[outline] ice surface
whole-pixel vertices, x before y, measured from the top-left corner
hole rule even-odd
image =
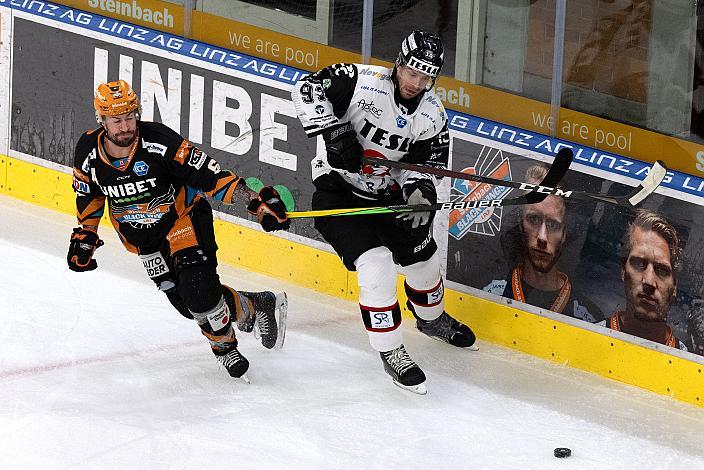
[[[287,290],[289,298],[289,323],[285,347],[280,351],[267,351],[250,335],[240,334],[241,349],[251,362],[250,385],[232,379],[217,364],[196,325],[180,316],[147,278],[138,259],[124,250],[110,227],[100,228],[106,245],[97,251],[98,271],[78,274],[67,270],[65,255],[74,218],[2,196],[0,200],[0,417],[0,469],[164,469],[229,468],[382,469],[401,468],[504,469],[704,469],[704,410],[586,373],[549,363],[480,340],[480,352],[461,351],[424,337],[405,322],[404,332],[406,348],[428,375],[428,396],[417,396],[394,386],[369,344],[355,304],[225,265],[219,269],[224,282],[238,289]],[[551,455],[554,447],[571,447],[573,457],[558,460]]]

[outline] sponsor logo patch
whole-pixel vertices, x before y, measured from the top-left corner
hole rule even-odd
[[[357,103],[359,109],[372,115],[376,117],[376,118],[380,118],[383,113],[383,110],[375,106],[373,101],[369,102],[365,101],[364,99],[360,99]]]
[[[166,154],[167,147],[161,144],[154,142],[148,142],[142,139],[142,145],[144,149],[151,153],[156,153],[162,156]]]
[[[190,154],[187,164],[199,170],[203,165],[207,157],[206,153],[197,148],[193,147]]]
[[[133,171],[139,176],[144,176],[148,173],[149,167],[144,161],[139,161],[134,164]]]
[[[143,265],[149,277],[153,279],[166,273],[170,271],[167,264],[165,259],[160,252],[150,254],[140,255]]]

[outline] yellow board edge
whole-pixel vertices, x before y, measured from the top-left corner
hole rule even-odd
[[[635,386],[697,406],[704,407],[704,365],[679,357],[530,313],[464,293],[446,289],[446,308],[457,318],[470,324],[478,338],[557,363],[562,364]],[[330,295],[353,301],[357,299],[356,274],[347,272],[335,254],[219,219],[214,222],[218,240],[238,240],[238,243],[220,243],[219,261],[261,273]],[[18,159],[0,155],[0,193],[63,213],[74,214],[74,197],[71,188],[71,175]],[[402,284],[399,279],[399,293],[401,299]]]

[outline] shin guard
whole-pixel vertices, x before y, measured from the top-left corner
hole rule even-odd
[[[370,343],[373,349],[380,352],[386,352],[398,348],[402,343],[402,331],[399,327],[402,322],[401,311],[397,301],[394,305],[386,307],[370,307],[359,304],[364,324],[367,331]]]
[[[230,310],[223,296],[214,308],[202,313],[190,312],[196,320],[200,328],[202,333],[208,340],[214,353],[218,355],[226,354],[228,351],[237,346],[237,342],[230,318]]]

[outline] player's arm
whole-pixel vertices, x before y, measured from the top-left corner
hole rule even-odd
[[[295,84],[292,93],[292,98],[297,114],[303,125],[306,134],[310,137],[320,134],[324,128],[341,124],[339,120],[346,112],[351,102],[358,76],[358,71],[355,64],[338,63],[322,69],[314,74],[304,77]]]
[[[438,133],[427,139],[419,139],[413,142],[409,147],[409,152],[402,157],[401,161],[409,163],[437,168],[447,168],[449,157],[449,133],[447,123],[445,123]],[[432,175],[408,170],[403,170],[397,180],[403,187],[416,181],[421,180],[427,180],[434,185],[438,185],[441,178]]]
[[[258,194],[248,188],[243,178],[232,171],[222,169],[220,165],[216,160],[199,149],[186,140],[182,139],[172,159],[174,172],[189,186],[200,190],[209,198],[228,204],[233,204],[239,201],[246,203],[249,212],[256,216],[264,229],[270,231],[285,229],[289,229],[289,222],[286,215],[286,208],[277,191],[273,187],[265,186]]]
[[[70,244],[67,259],[69,269],[79,272],[92,270],[97,268],[97,264],[93,257],[95,250],[104,244],[97,234],[99,222],[104,212],[106,198],[96,183],[92,181],[90,173],[90,154],[96,150],[91,144],[90,134],[86,133],[78,141],[74,155],[73,174],[73,188],[76,195],[76,208],[79,227],[74,227],[70,240]]]
[[[331,167],[352,172],[357,172],[361,169],[363,148],[359,142],[355,130],[350,122],[339,121],[346,113],[350,105],[358,79],[358,71],[356,65],[352,64],[338,63],[325,68],[298,81],[294,86],[292,93],[292,99],[299,118],[307,135],[311,137],[321,134],[325,142],[328,156],[327,160]]]

